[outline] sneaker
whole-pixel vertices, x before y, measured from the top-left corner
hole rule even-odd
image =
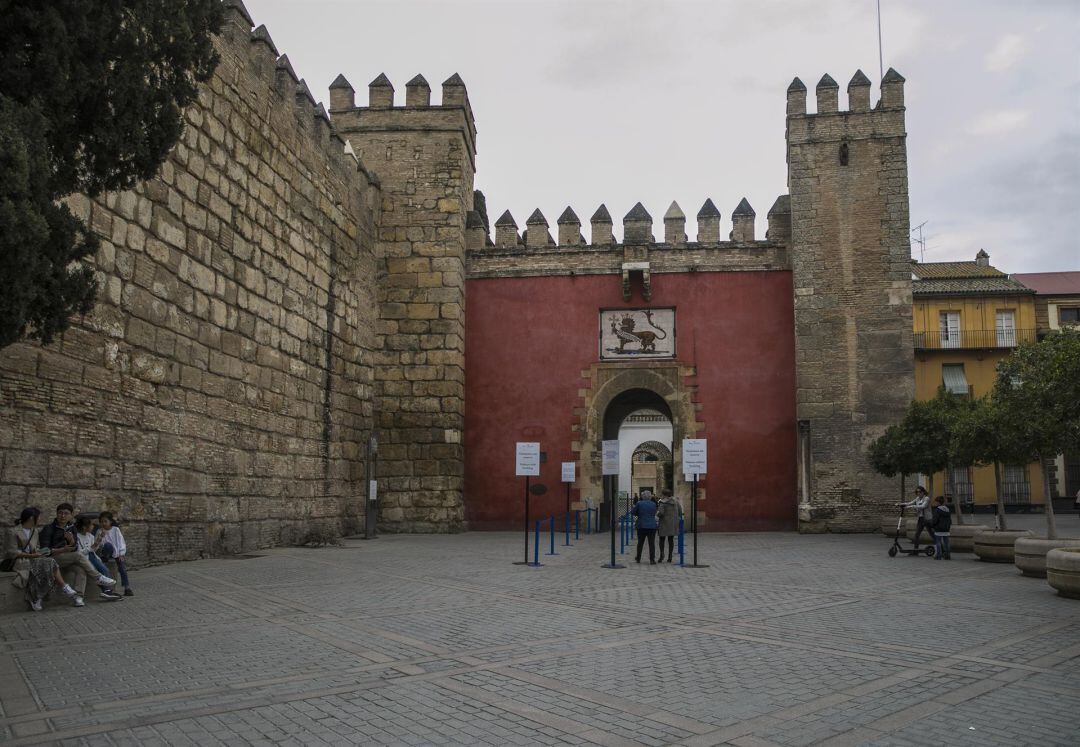
[[[63,594],[69,597],[76,597],[77,593],[70,585],[65,584],[61,590]]]
[[[129,597],[134,596],[134,592],[133,591],[130,587],[126,587],[124,591],[124,596]]]
[[[74,607],[85,607],[85,602],[82,596],[77,596],[77,594],[74,598]]]
[[[123,599],[122,595],[118,594],[111,590],[102,588],[100,595],[100,598],[104,601],[114,601]]]
[[[38,612],[42,611],[43,606],[41,598],[30,602],[30,607],[32,611]]]
[[[106,586],[111,587],[116,585],[116,581],[106,576],[102,575],[97,581],[99,586]]]

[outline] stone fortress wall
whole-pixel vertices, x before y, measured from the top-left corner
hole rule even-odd
[[[231,3],[218,46],[222,63],[186,114],[185,133],[156,178],[130,191],[70,202],[103,241],[94,261],[101,287],[97,308],[48,347],[20,343],[0,351],[0,517],[13,518],[24,505],[37,505],[50,517],[54,504],[67,499],[79,510],[111,509],[121,517],[135,563],[239,552],[298,539],[306,524],[354,522],[355,495],[362,493],[363,448],[372,424],[377,308],[375,250],[381,198],[378,182],[344,151],[344,143],[262,26],[256,32],[241,3]]]
[[[861,447],[897,415],[910,396],[910,293],[903,79],[890,70],[877,108],[869,108],[869,84],[860,72],[849,87],[850,111],[840,112],[829,76],[818,85],[818,113],[805,114],[805,88],[796,80],[788,94],[789,191],[770,208],[765,238],[754,236],[754,211],[745,200],[735,209],[726,242],[721,240],[721,214],[709,200],[698,213],[696,241],[688,241],[685,216],[674,203],[664,216],[663,242],[655,240],[651,215],[639,204],[626,215],[620,244],[604,205],[592,216],[589,244],[571,208],[559,218],[555,235],[539,210],[521,232],[508,212],[496,222],[492,241],[473,206],[477,130],[464,84],[456,74],[443,83],[438,105],[422,75],[408,82],[402,107],[385,75],[372,80],[364,107],[343,75],[332,83],[328,113],[238,0],[226,0],[227,23],[217,43],[222,63],[186,114],[186,131],[157,178],[124,193],[70,201],[103,240],[95,262],[102,288],[97,308],[49,347],[19,343],[0,352],[0,516],[69,499],[80,510],[112,509],[122,517],[136,559],[160,561],[236,552],[295,541],[305,528],[323,523],[348,530],[358,527],[365,495],[364,450],[372,433],[379,437],[380,527],[390,531],[458,531],[465,526],[465,323],[467,282],[570,275],[620,275],[623,300],[637,283],[647,299],[653,273],[692,279],[694,273],[782,273],[792,278],[800,448],[799,527],[810,531],[870,528],[892,488],[868,473]]]

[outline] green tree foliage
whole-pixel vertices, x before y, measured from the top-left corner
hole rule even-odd
[[[1080,450],[1080,331],[1066,329],[1061,332],[1049,335],[1042,341],[1022,345],[998,365],[996,382],[992,397],[999,414],[999,427],[1008,430],[1015,440],[1027,444],[1030,453],[1042,461],[1049,538],[1056,538],[1056,523],[1054,518],[1050,487],[1045,462],[1063,452]]]
[[[74,192],[94,197],[106,191],[126,189],[153,176],[182,132],[182,109],[196,99],[198,83],[208,80],[218,62],[211,38],[223,22],[220,0],[0,0],[4,31],[0,39],[0,183],[0,348],[24,337],[48,343],[68,326],[70,315],[90,312],[97,289],[91,270],[80,261],[96,251],[98,238],[59,201]]]

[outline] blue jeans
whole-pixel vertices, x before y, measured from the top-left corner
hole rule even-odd
[[[935,550],[935,558],[940,559],[944,556],[950,556],[950,545],[949,543],[950,537],[947,535],[934,534]]]
[[[92,566],[101,574],[105,576],[109,576],[109,571],[106,565],[98,557],[94,552],[89,552],[87,557]]]
[[[116,562],[121,584],[126,589],[130,587],[124,559],[122,556],[115,555],[115,550],[111,543],[104,543],[99,549],[101,559],[106,562],[113,560]],[[92,552],[91,557],[95,557]],[[107,567],[102,563],[102,567]]]

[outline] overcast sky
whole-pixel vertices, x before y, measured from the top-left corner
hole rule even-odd
[[[394,82],[398,105],[404,104],[404,82],[422,72],[439,101],[441,82],[456,71],[465,79],[479,130],[476,186],[485,192],[492,222],[508,207],[521,227],[538,206],[552,226],[568,203],[585,223],[601,201],[609,207],[619,233],[622,216],[640,199],[654,218],[655,232],[662,235],[662,215],[674,198],[686,212],[691,239],[698,208],[710,196],[725,216],[725,236],[736,204],[745,195],[758,213],[757,234],[763,237],[768,207],[787,187],[784,142],[785,89],[798,75],[811,91],[826,71],[839,82],[843,109],[847,82],[859,67],[875,82],[879,79],[875,0],[579,0],[421,1],[415,0],[245,0],[257,25],[263,23],[318,99],[328,101],[327,85],[343,72],[366,103],[366,85],[382,71]],[[994,265],[1009,273],[1080,268],[1080,0],[882,0],[884,64],[905,75],[912,227],[925,221],[926,261],[969,259],[986,247]]]

